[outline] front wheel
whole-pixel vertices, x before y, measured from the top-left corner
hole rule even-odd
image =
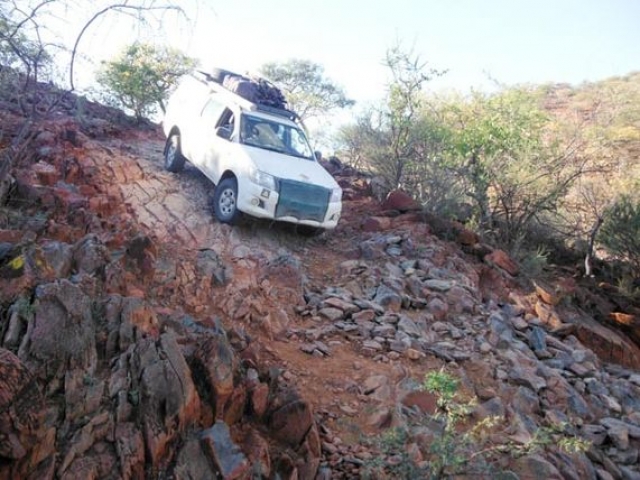
[[[178,133],[172,133],[167,140],[164,151],[165,161],[165,169],[174,173],[180,172],[184,168],[185,160],[184,156],[182,155],[181,148],[180,137]]]
[[[236,224],[242,214],[237,208],[237,201],[238,195],[237,182],[235,178],[226,178],[219,182],[214,189],[213,206],[215,215],[219,222],[229,224]]]

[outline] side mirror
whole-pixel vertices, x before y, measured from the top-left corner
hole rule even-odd
[[[215,133],[218,137],[228,140],[231,138],[232,133],[232,129],[228,126],[222,126],[216,128]]]

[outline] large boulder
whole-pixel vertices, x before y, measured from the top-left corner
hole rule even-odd
[[[214,465],[218,473],[218,477],[227,480],[232,480],[246,478],[250,465],[246,457],[232,439],[229,428],[224,422],[218,421],[210,428],[201,433],[201,444],[204,451]]]
[[[95,336],[96,330],[92,315],[92,301],[78,286],[66,280],[60,280],[53,283],[39,285],[36,289],[31,324],[27,331],[27,338],[22,341],[19,356],[36,370],[44,380],[50,380],[54,377],[63,377],[68,370],[79,369],[90,375],[94,374],[97,363],[97,356]]]
[[[189,480],[196,479],[215,478],[216,474],[212,465],[208,457],[203,450],[202,445],[199,439],[194,438],[187,441],[180,450],[177,456],[177,460],[175,468],[173,472],[176,480]]]
[[[613,329],[603,325],[584,314],[576,324],[576,335],[580,342],[591,349],[602,361],[615,363],[629,368],[640,369],[640,348],[627,338]]]
[[[385,211],[389,210],[404,213],[412,211],[418,211],[422,208],[419,203],[413,199],[410,195],[403,191],[399,190],[395,190],[390,192],[382,203],[381,208]]]
[[[234,353],[224,330],[218,321],[215,329],[202,333],[192,360],[193,373],[200,390],[203,400],[209,403],[215,418],[219,419],[223,418],[225,405],[234,390],[234,373],[236,365]]]
[[[158,340],[148,337],[139,340],[134,349],[130,360],[133,383],[130,396],[139,409],[148,462],[152,469],[156,469],[169,459],[171,445],[190,426],[196,423],[200,416],[200,401],[187,363],[182,354],[174,333],[168,332],[162,334]]]
[[[283,390],[275,394],[269,408],[267,425],[271,436],[289,449],[292,462],[291,469],[296,478],[311,480],[315,478],[320,462],[320,439],[318,431],[310,404],[301,398],[295,390]],[[282,462],[277,466],[282,468]]]
[[[512,276],[518,275],[519,271],[519,267],[515,261],[505,252],[502,250],[497,249],[492,252],[484,257],[484,261],[488,264],[496,267],[507,273]]]

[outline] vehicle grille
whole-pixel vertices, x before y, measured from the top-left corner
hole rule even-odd
[[[276,218],[288,216],[292,216],[300,220],[312,220],[320,222],[324,221],[330,198],[331,190],[323,187],[296,181],[279,179],[279,200],[277,205],[275,214]]]

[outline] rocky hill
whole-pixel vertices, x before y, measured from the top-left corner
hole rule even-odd
[[[562,431],[537,451],[515,457],[503,451],[491,457],[494,473],[474,473],[471,478],[494,477],[497,470],[511,472],[511,478],[637,479],[640,442],[640,356],[637,312],[566,271],[530,286],[508,255],[483,244],[463,226],[423,216],[410,199],[396,191],[382,204],[369,195],[369,180],[334,161],[327,165],[344,188],[344,216],[338,229],[313,238],[301,237],[292,226],[250,220],[234,228],[216,223],[208,207],[211,185],[193,168],[175,176],[162,170],[163,139],[155,125],[139,125],[111,109],[67,96],[48,117],[26,124],[15,103],[3,101],[0,122],[3,170],[0,223],[0,479],[139,479],[276,478],[289,479],[385,477],[384,468],[404,462],[405,472],[427,471],[441,425],[427,421],[438,408],[435,396],[421,388],[426,372],[443,370],[460,380],[460,393],[479,399],[464,428],[496,414],[501,419],[490,431],[489,445],[507,445],[513,453],[547,427],[562,423]],[[558,448],[560,438],[583,438],[592,442],[588,451],[569,455]],[[389,453],[374,440],[405,426],[409,434]]]

